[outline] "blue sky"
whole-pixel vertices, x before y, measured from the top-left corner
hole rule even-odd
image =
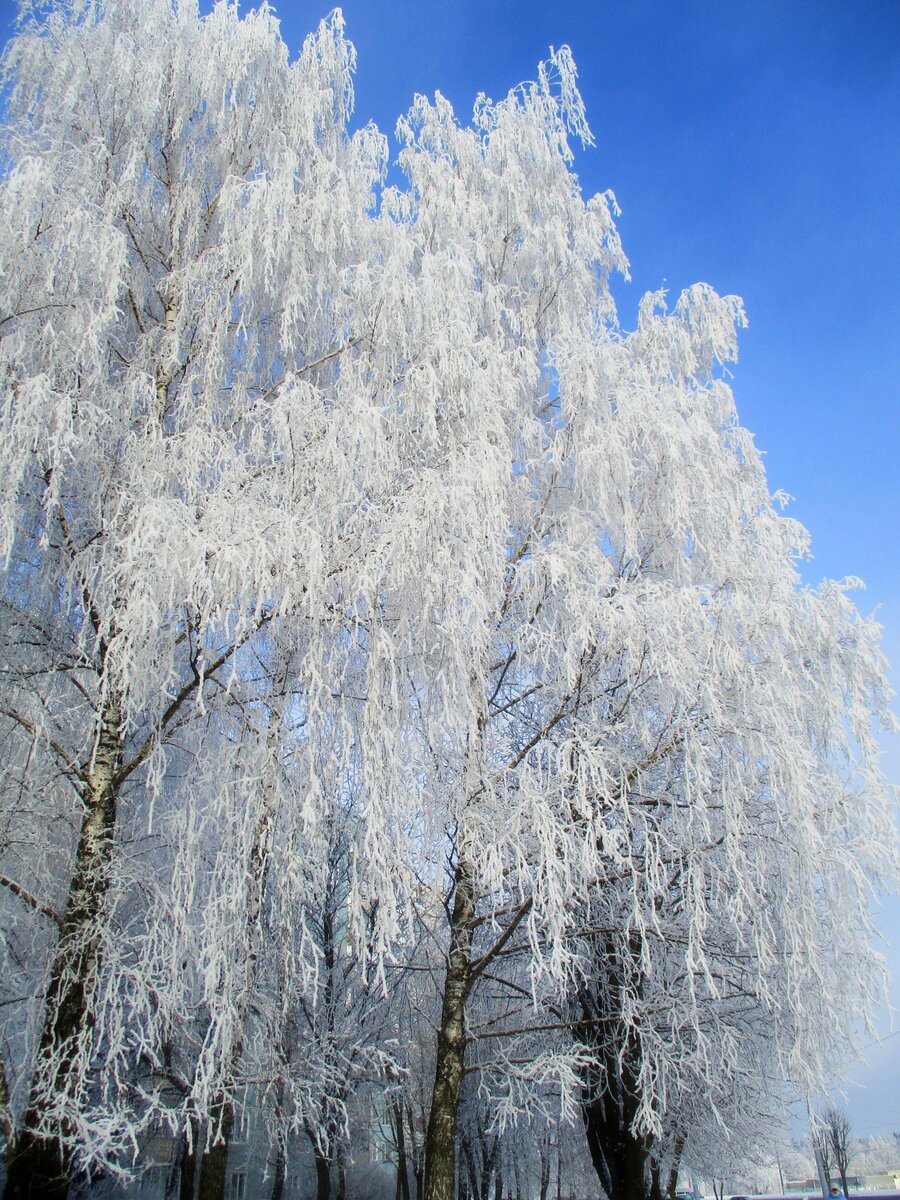
[[[888,657],[900,666],[900,500],[898,388],[900,373],[900,243],[897,214],[900,191],[900,0],[554,0],[445,0],[441,4],[400,0],[346,0],[342,10],[358,52],[357,119],[390,131],[416,91],[445,93],[465,120],[479,90],[496,98],[533,73],[550,45],[571,45],[597,146],[578,156],[577,168],[585,194],[612,187],[623,211],[619,224],[634,283],[616,288],[623,324],[631,326],[641,292],[663,285],[675,292],[698,279],[743,297],[749,318],[733,383],[741,418],[766,453],[770,484],[797,497],[791,511],[811,529],[814,558],[805,571],[808,580],[857,574],[869,584],[857,603],[867,613],[879,605]],[[875,1048],[865,1091],[851,1091],[851,1113],[857,1133],[900,1130],[900,1035]],[[292,53],[329,7],[303,0],[275,4]],[[900,902],[884,910],[893,968],[900,978]],[[900,748],[893,746],[886,759],[891,777],[900,783]],[[0,26],[7,32],[15,11],[11,0],[0,0]]]

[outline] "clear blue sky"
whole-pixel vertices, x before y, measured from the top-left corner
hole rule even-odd
[[[631,325],[641,292],[664,284],[675,292],[697,279],[742,296],[750,319],[733,383],[741,417],[767,455],[770,484],[797,497],[791,511],[811,530],[814,556],[806,577],[859,575],[869,586],[857,601],[866,613],[879,606],[888,657],[900,666],[900,496],[898,399],[900,371],[900,0],[530,0],[348,0],[341,6],[358,53],[357,119],[390,131],[416,91],[442,91],[466,120],[478,90],[497,98],[533,72],[550,45],[571,45],[597,147],[578,156],[577,167],[585,194],[612,187],[623,210],[619,225],[635,282],[616,289],[624,325]],[[851,1094],[857,1132],[900,1130],[900,1042],[898,1035],[873,1052],[877,1067],[865,1092]],[[291,52],[329,9],[308,0],[285,0],[275,5]],[[900,904],[893,902],[884,921],[895,971],[900,977]],[[892,778],[900,782],[900,751],[895,745],[886,758]],[[15,10],[11,0],[0,0],[0,24],[8,31]]]

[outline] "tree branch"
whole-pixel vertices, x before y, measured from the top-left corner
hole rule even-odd
[[[210,677],[231,659],[236,652],[272,619],[272,613],[266,613],[240,638],[210,664],[202,676],[198,671],[182,687],[173,699],[150,734],[146,738],[134,756],[120,768],[111,781],[111,787],[115,790],[141,766],[161,739],[170,723],[188,699],[198,691],[203,681]]]
[[[84,782],[86,778],[85,774],[79,765],[71,759],[63,747],[52,738],[41,732],[35,724],[13,710],[0,706],[0,715],[4,715],[27,731],[35,738],[42,738],[67,768],[79,781]]]
[[[30,908],[51,920],[57,928],[61,928],[62,919],[53,909],[44,904],[26,889],[4,875],[0,874],[0,886],[4,887],[17,897]],[[0,1098],[0,1108],[2,1108],[2,1098]]]

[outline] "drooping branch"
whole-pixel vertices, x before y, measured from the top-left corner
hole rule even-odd
[[[0,873],[0,886],[4,887],[30,908],[52,921],[57,928],[61,928],[61,917],[53,908],[43,903],[29,891],[4,875]]]
[[[205,679],[214,676],[245,644],[271,621],[272,613],[265,613],[239,638],[207,665],[203,675],[196,673],[185,682],[162,714],[154,728],[145,738],[136,752],[117,771],[112,785],[117,789],[145,762],[170,727],[174,719],[190,699],[197,694]]]
[[[40,738],[54,753],[69,773],[82,784],[86,781],[86,775],[84,769],[72,759],[68,752],[54,739],[49,737],[30,720],[13,710],[3,706],[0,710],[0,714],[4,715],[25,730],[35,738]]]

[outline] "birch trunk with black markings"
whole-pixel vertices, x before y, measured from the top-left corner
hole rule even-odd
[[[121,763],[123,746],[120,705],[109,698],[103,708],[95,746],[86,772],[83,815],[73,873],[48,982],[38,1054],[40,1069],[35,1074],[31,1097],[18,1134],[8,1153],[4,1200],[65,1200],[71,1167],[71,1150],[66,1140],[69,1131],[63,1127],[57,1136],[41,1128],[44,1110],[53,1102],[53,1093],[68,1093],[74,1061],[84,1050],[82,1040],[90,1034],[92,996],[101,962],[99,921],[105,898],[116,823],[116,780]]]

